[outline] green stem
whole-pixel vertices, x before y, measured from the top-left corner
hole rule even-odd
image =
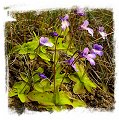
[[[59,37],[57,37],[55,43],[55,48],[54,53],[55,51],[54,56],[54,69],[53,67],[54,75],[54,104],[56,104],[56,67],[55,69],[56,65],[56,58],[57,46],[57,42]],[[61,33],[62,33],[62,32],[61,31]]]
[[[54,71],[54,102],[56,105],[56,89],[55,88],[56,82],[55,77],[56,79],[56,68],[55,70],[56,62],[55,64],[56,58],[56,50],[57,40],[56,38],[55,47],[54,60],[54,69],[53,67]]]

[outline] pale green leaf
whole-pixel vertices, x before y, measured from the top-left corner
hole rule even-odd
[[[34,53],[34,50],[38,47],[39,43],[38,41],[29,41],[31,42],[23,43],[21,46],[21,50],[20,48],[19,54],[25,54],[30,53]]]
[[[95,83],[90,80],[89,78],[84,76],[82,80],[83,83],[84,81],[84,85],[87,85],[91,87],[96,88],[97,87]]]
[[[50,59],[48,55],[41,52],[39,52],[38,55],[43,59],[47,61],[50,61]]]
[[[31,60],[35,58],[35,54],[34,53],[30,53],[32,54],[29,54],[29,57]]]
[[[77,64],[76,65],[76,66],[79,70],[77,73],[80,79],[80,80],[84,85],[87,90],[87,91],[92,92],[92,88],[96,88],[97,87],[95,83],[90,80],[86,71],[85,70],[84,66],[80,64],[81,65]]]
[[[34,89],[40,92],[43,92],[51,90],[50,89],[50,83],[48,79],[44,79],[40,82],[36,82],[34,85]]]
[[[37,91],[33,91],[28,94],[28,98],[32,101],[37,101],[39,104],[44,105],[54,105],[53,100],[53,93],[48,92],[44,92],[42,93]]]
[[[12,54],[17,52],[21,49],[21,45],[17,45],[15,46],[11,49],[10,53],[12,53]]]
[[[26,74],[24,72],[20,72],[20,75],[22,79],[26,82],[28,82],[28,78]]]
[[[18,96],[21,102],[24,103],[26,100],[26,95],[24,94],[18,94]]]
[[[68,76],[72,81],[76,82],[76,83],[80,81],[79,77],[76,75],[68,75]]]
[[[28,52],[27,48],[21,48],[19,52],[19,54],[27,54]]]
[[[33,51],[39,46],[39,42],[37,41],[30,41],[32,42],[27,42],[28,51],[29,50],[33,50]]]
[[[60,73],[62,69],[62,68],[61,64],[57,63],[56,66],[56,75]]]
[[[88,92],[92,93],[92,87],[91,87],[87,84],[85,83],[84,85]]]
[[[75,101],[74,99],[72,105],[74,108],[79,107],[86,107],[86,103],[84,101],[76,99]]]
[[[30,88],[30,87],[26,82],[22,81],[18,82],[17,82],[13,85],[12,89],[17,89],[17,93],[23,93],[27,94],[29,92]]]
[[[72,52],[68,50],[67,53],[70,57],[71,56],[74,54]]]
[[[44,71],[45,70],[41,67],[39,67],[36,71],[35,69],[36,72],[43,73]]]
[[[62,77],[62,80],[65,75],[65,73],[61,74],[56,72],[56,79],[61,79]]]
[[[70,81],[70,79],[66,77],[65,77],[63,81],[63,83],[69,83]]]
[[[40,38],[38,37],[34,31],[33,32],[34,36],[33,41],[39,41]]]
[[[11,89],[8,94],[9,97],[12,97],[17,95],[17,90],[15,89]]]
[[[33,77],[33,81],[36,82],[40,80],[40,78],[38,74],[35,74]]]
[[[86,73],[83,65],[81,64],[76,64],[78,63],[75,64],[77,68],[79,71],[77,73],[80,79],[81,78],[85,75],[86,75]]]
[[[46,52],[47,47],[45,46],[40,46],[40,50],[42,53],[46,53],[47,51]]]
[[[73,88],[73,92],[76,94],[80,94],[85,93],[84,85],[80,82],[80,81],[76,83]]]
[[[69,97],[66,92],[63,91],[59,91],[61,92],[57,92],[59,93],[57,99],[58,97],[57,101],[59,105],[66,105],[64,104],[72,105],[72,104]]]

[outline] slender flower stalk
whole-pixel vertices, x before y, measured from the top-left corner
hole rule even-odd
[[[57,52],[56,54],[57,50],[56,52],[57,48],[57,42],[59,37],[58,35],[55,42],[55,46],[54,57],[54,64],[53,68],[54,74],[54,104],[56,104],[56,56]]]

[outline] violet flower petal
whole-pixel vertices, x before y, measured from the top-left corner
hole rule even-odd
[[[104,32],[104,27],[99,27],[99,32],[103,39],[106,39],[107,38],[107,34],[108,33]]]
[[[104,49],[103,48],[102,46],[98,44],[94,44],[93,47],[93,49],[100,50]]]
[[[104,55],[103,54],[103,51],[98,50],[94,49],[92,49],[91,52],[92,53],[96,54],[100,56]]]
[[[76,13],[80,16],[84,16],[85,14],[84,9],[79,7],[78,6]]]
[[[87,30],[90,35],[91,33],[92,38],[93,37],[93,33],[94,33],[93,29],[92,29],[88,27],[88,28],[85,29]]]
[[[89,48],[84,48],[83,53],[83,57],[87,59],[90,63],[91,65],[95,65],[95,61],[92,59],[96,58],[96,55],[94,53],[88,54],[89,52]]]
[[[106,39],[107,37],[107,33],[105,32],[100,32],[99,30],[99,32],[103,39]]]
[[[88,27],[89,23],[88,19],[87,21],[86,19],[81,26],[80,27],[80,28],[88,31],[88,33],[92,35],[92,37],[94,32],[93,29]]]
[[[91,54],[86,55],[90,58],[91,58],[95,59],[96,57],[97,56],[93,53]]]
[[[61,25],[62,30],[65,30],[68,26],[69,28],[69,22],[65,20],[66,21],[62,21],[62,27]]]
[[[72,65],[71,65],[77,73],[79,70],[77,69],[75,64],[74,64]]]
[[[44,79],[48,77],[45,76],[45,74],[41,73],[37,74],[42,78]]]
[[[40,43],[43,44],[47,42],[48,42],[48,38],[46,37],[41,37],[40,39]]]
[[[45,43],[44,45],[49,47],[53,47],[53,43],[49,42]]]
[[[74,59],[74,58],[72,58],[66,61],[71,65],[72,63],[73,65]]]
[[[81,26],[81,28],[86,29],[89,24],[89,21],[87,20],[85,20]]]
[[[96,55],[102,56],[103,54],[103,50],[102,52],[103,47],[102,46],[98,44],[94,44],[93,46],[93,50],[92,48],[91,53],[98,54]]]
[[[67,20],[69,19],[69,15],[67,13],[64,18],[60,18],[62,22],[61,24],[63,25],[61,27],[63,31],[64,30],[68,27],[69,27],[69,22]]]
[[[77,69],[75,64],[73,64],[74,60],[74,58],[72,58],[66,61],[67,63],[68,61],[69,65],[71,65],[77,73],[79,70]]]
[[[89,48],[84,48],[83,52],[83,56],[87,55],[89,52]]]
[[[58,36],[58,33],[56,32],[52,32],[50,33],[52,37],[57,36]]]
[[[95,65],[95,61],[91,58],[87,57],[87,59],[90,63],[91,65]]]
[[[64,20],[68,20],[69,19],[69,15],[67,13],[64,18]]]
[[[102,32],[104,31],[104,27],[99,27],[99,31]]]
[[[69,19],[69,15],[67,13],[64,17],[60,17],[60,20],[63,21],[67,21]]]
[[[40,40],[40,44],[43,45],[51,47],[53,46],[53,43],[47,41],[50,40],[46,37],[41,37]]]

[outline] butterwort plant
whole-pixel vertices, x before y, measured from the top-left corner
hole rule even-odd
[[[66,14],[62,17],[60,17],[60,22],[58,28],[56,25],[54,28],[49,34],[51,36],[45,35],[41,35],[40,37],[33,32],[34,33],[33,40],[29,42],[25,43],[23,43],[20,47],[18,46],[16,52],[20,55],[24,57],[25,56],[30,59],[29,62],[32,62],[38,60],[39,68],[35,69],[35,65],[30,67],[30,70],[28,67],[27,75],[24,71],[20,76],[22,80],[20,83],[16,83],[10,93],[10,97],[18,95],[18,96],[22,103],[29,101],[35,101],[39,103],[39,105],[46,109],[51,110],[60,110],[64,108],[68,108],[69,105],[73,107],[73,108],[77,107],[82,106],[86,107],[86,103],[82,100],[75,98],[73,94],[78,95],[87,91],[91,93],[93,89],[97,87],[95,83],[91,80],[86,71],[85,61],[83,60],[87,60],[92,66],[96,66],[95,60],[97,56],[103,56],[103,48],[101,44],[96,43],[92,44],[92,48],[87,47],[87,46],[82,49],[84,50],[80,50],[76,48],[74,44],[72,44],[74,40],[71,38],[70,33],[71,35],[70,29],[66,29],[70,27],[71,26],[69,14]],[[79,31],[87,31],[93,38],[94,30],[88,26],[90,26],[90,25],[88,20],[84,20],[80,26],[80,27]],[[76,14],[82,17],[86,16],[84,9],[82,8],[77,8],[76,10]],[[104,40],[107,36],[106,32],[105,32],[103,27],[99,27],[98,31]],[[70,94],[67,85],[69,85],[72,80],[73,84],[71,88],[72,88],[72,92]],[[73,69],[70,71],[69,67]],[[17,89],[20,88],[20,91]],[[79,16],[79,20],[80,22],[80,18]],[[74,49],[69,49],[72,48]],[[93,43],[93,39],[92,42]]]

